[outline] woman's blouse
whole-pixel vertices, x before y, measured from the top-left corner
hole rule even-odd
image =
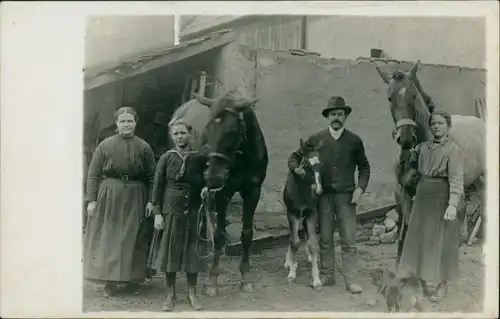
[[[420,144],[413,150],[412,159],[417,165],[419,174],[423,176],[447,178],[449,183],[449,191],[450,193],[449,204],[457,207],[461,197],[464,193],[463,166],[460,151],[457,145],[446,138],[443,142],[427,141]]]

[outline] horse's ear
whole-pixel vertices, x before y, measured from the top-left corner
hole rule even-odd
[[[411,78],[414,78],[415,77],[418,70],[420,64],[420,60],[418,60],[411,68],[408,73],[409,74]]]
[[[254,99],[244,100],[240,102],[235,104],[234,107],[236,109],[241,109],[248,106],[251,106],[257,103],[258,101],[258,99],[256,98],[252,98]]]
[[[304,142],[302,138],[300,138],[299,141],[299,145],[301,149],[304,147]]]
[[[386,84],[389,84],[390,75],[386,72],[380,69],[379,66],[377,66],[375,67],[378,73],[382,79]]]
[[[322,146],[324,144],[324,140],[320,140],[317,145],[316,148],[316,150],[319,150]]]
[[[213,104],[213,100],[210,99],[202,96],[198,94],[194,93],[192,94],[195,99],[202,104],[203,104],[207,106],[211,106]]]

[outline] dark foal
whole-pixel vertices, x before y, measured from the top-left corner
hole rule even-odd
[[[284,267],[289,269],[288,280],[292,283],[296,278],[297,264],[296,255],[300,247],[301,241],[299,237],[299,227],[301,223],[305,232],[307,240],[306,250],[308,255],[308,259],[311,263],[312,287],[316,290],[320,290],[322,286],[319,274],[318,262],[319,248],[316,232],[316,226],[318,222],[318,197],[321,187],[320,172],[321,164],[319,159],[318,150],[321,147],[322,141],[317,145],[307,145],[301,138],[299,154],[302,159],[299,168],[304,175],[298,174],[295,169],[288,173],[283,194],[283,198],[287,211],[287,217],[290,231],[289,246],[286,256]]]
[[[212,197],[217,215],[214,239],[215,247],[213,262],[209,270],[209,277],[206,293],[213,296],[217,293],[217,281],[219,273],[219,261],[222,249],[227,240],[226,227],[226,212],[231,199],[237,191],[241,195],[243,202],[241,241],[243,250],[241,261],[239,268],[241,273],[241,287],[244,292],[253,292],[253,280],[250,276],[250,250],[253,239],[253,221],[256,208],[260,198],[262,184],[266,176],[268,164],[268,155],[264,136],[252,107],[257,101],[244,98],[237,90],[230,90],[214,99],[209,99],[197,96],[199,102],[210,107],[210,113],[208,122],[204,130],[202,140],[204,150],[208,158],[207,169],[205,173],[205,178]]]

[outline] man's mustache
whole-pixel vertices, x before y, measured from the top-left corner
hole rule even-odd
[[[341,122],[337,120],[334,120],[330,123],[334,124],[332,123],[343,124]]]

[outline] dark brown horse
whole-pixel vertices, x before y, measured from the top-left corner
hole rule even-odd
[[[406,164],[410,155],[410,150],[418,144],[433,138],[428,125],[428,118],[435,107],[430,103],[431,99],[424,91],[416,75],[420,61],[417,61],[408,72],[396,71],[390,74],[377,67],[377,71],[383,80],[388,86],[388,98],[392,117],[395,124],[394,138],[401,147],[399,160],[395,167],[395,172],[398,184],[395,195],[399,217],[398,226],[402,230],[398,246],[397,262],[401,255],[412,205],[412,198],[416,190],[417,175],[415,170],[407,168]],[[485,152],[484,143],[486,130],[484,121],[472,116],[452,115],[452,127],[449,132],[449,138],[461,149],[464,172],[464,189],[473,184],[478,183],[484,172],[485,158]]]
[[[196,99],[187,102],[176,111],[173,116],[182,118],[193,126],[193,132],[197,133],[198,146],[206,154],[208,159],[205,177],[208,187],[213,195],[217,216],[214,239],[214,251],[213,262],[209,270],[209,279],[207,285],[207,294],[214,296],[217,292],[219,269],[219,261],[222,251],[227,239],[226,226],[226,214],[228,206],[235,193],[239,193],[243,201],[241,240],[243,251],[239,268],[241,273],[241,287],[244,292],[253,292],[253,280],[250,276],[250,250],[253,239],[253,224],[254,214],[261,195],[261,188],[267,173],[268,161],[268,154],[264,136],[252,106],[258,101],[243,97],[236,89],[225,91],[213,100],[195,95]],[[209,107],[204,109],[200,103]]]

